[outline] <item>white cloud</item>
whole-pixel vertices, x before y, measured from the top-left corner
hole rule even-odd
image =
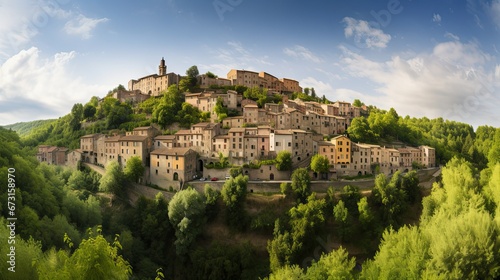
[[[13,56],[0,65],[0,120],[2,125],[17,122],[48,118],[56,118],[69,113],[74,103],[86,103],[93,95],[102,96],[111,86],[90,85],[78,78],[68,72],[69,65],[76,56],[76,52],[60,52],[49,58],[41,58],[38,48],[32,47]]]
[[[500,81],[500,65],[496,65],[495,70],[495,78]]]
[[[296,45],[291,48],[285,48],[283,51],[286,55],[297,58],[299,58],[316,63],[320,63],[322,60],[311,52],[310,50],[304,47],[299,45]]]
[[[361,46],[369,48],[386,48],[391,38],[390,34],[385,34],[382,30],[371,26],[367,21],[359,20],[349,17],[345,17],[342,22],[346,24],[346,26],[344,29],[344,33],[346,38],[353,37],[355,42],[358,47]]]
[[[299,82],[302,88],[306,88],[306,87],[310,88],[314,88],[316,93],[320,95],[330,96],[333,92],[333,89],[331,85],[322,81],[320,81],[312,77],[308,77],[304,79],[303,79]]]
[[[457,41],[461,40],[460,39],[460,37],[452,33],[448,32],[446,32],[444,36],[446,38],[451,39]]]
[[[486,12],[490,17],[494,23],[497,27],[498,28],[500,28],[500,0],[492,0],[490,5],[486,4]]]
[[[92,35],[92,31],[96,28],[98,24],[108,21],[108,18],[103,18],[97,19],[85,17],[84,15],[80,14],[75,18],[69,21],[65,24],[64,29],[67,34],[80,36],[84,39],[89,39]]]
[[[341,62],[346,72],[354,77],[362,77],[379,85],[374,91],[379,94],[375,104],[387,109],[393,106],[400,115],[408,115],[417,117],[426,116],[431,118],[441,117],[478,125],[486,123],[500,127],[500,117],[497,112],[500,105],[500,83],[495,81],[493,77],[500,70],[494,69],[486,70],[489,64],[488,55],[483,53],[475,43],[464,44],[457,42],[449,42],[436,45],[432,53],[418,54],[411,58],[405,60],[396,55],[387,61],[379,62],[370,60],[345,48],[341,48],[344,53]],[[362,101],[366,97],[360,97]]]
[[[438,25],[441,21],[441,16],[438,14],[433,14],[433,18],[432,21],[438,23]]]

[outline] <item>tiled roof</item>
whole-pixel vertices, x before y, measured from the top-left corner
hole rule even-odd
[[[182,156],[186,155],[189,151],[194,151],[190,148],[159,148],[161,149],[156,149],[150,153],[153,155],[171,155],[173,156],[178,155]]]

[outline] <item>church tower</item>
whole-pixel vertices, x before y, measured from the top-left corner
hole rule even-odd
[[[159,69],[159,75],[161,76],[166,75],[167,69],[166,67],[164,58],[162,56],[162,58],[160,62]]]

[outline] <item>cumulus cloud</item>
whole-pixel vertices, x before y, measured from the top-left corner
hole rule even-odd
[[[333,89],[331,85],[329,84],[312,77],[308,77],[299,81],[300,85],[304,88],[306,87],[310,88],[314,88],[316,93],[323,95],[328,96],[332,94],[333,93]]]
[[[380,94],[377,104],[384,108],[394,107],[401,115],[436,117],[442,117],[478,125],[486,123],[493,125],[500,126],[500,120],[495,112],[500,104],[500,85],[493,78],[497,70],[488,68],[489,55],[482,52],[476,44],[471,43],[465,44],[457,42],[438,43],[431,53],[426,53],[415,55],[409,59],[403,59],[398,56],[393,56],[390,60],[381,62],[370,60],[341,46],[343,53],[342,61],[345,71],[352,76],[365,78],[379,85],[375,90]]]
[[[286,48],[282,51],[287,55],[292,57],[299,58],[316,63],[320,63],[321,59],[317,56],[313,54],[310,50],[304,47],[299,45],[296,45],[290,48]]]
[[[108,21],[108,18],[101,18],[99,19],[89,18],[81,14],[76,17],[76,18],[69,21],[65,24],[64,29],[67,34],[80,36],[84,39],[89,39],[92,35],[92,31],[96,28],[98,24]]]
[[[438,25],[441,21],[441,16],[438,14],[433,14],[433,18],[432,21],[438,23]]]
[[[79,78],[69,74],[68,67],[71,62],[76,56],[76,52],[60,52],[49,58],[42,58],[36,47],[21,51],[4,62],[0,67],[0,120],[3,125],[16,122],[48,118],[55,118],[67,114],[74,103],[85,103],[94,95],[99,96],[106,92],[109,86],[88,85]]]
[[[382,30],[371,26],[367,21],[361,20],[357,20],[353,18],[349,17],[345,17],[342,22],[345,23],[344,33],[346,38],[352,37],[357,45],[358,46],[362,46],[368,48],[386,48],[391,38],[390,34],[385,34]]]

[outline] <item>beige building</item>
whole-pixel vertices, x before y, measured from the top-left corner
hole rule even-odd
[[[286,92],[291,92],[289,93],[296,92],[302,92],[302,87],[300,87],[299,82],[295,80],[286,78],[283,78],[279,80],[282,82],[283,82],[284,90]]]
[[[357,171],[357,175],[363,175],[370,174],[371,172],[371,145],[355,143],[352,143],[352,168],[356,173]]]
[[[284,83],[276,77],[268,73],[264,72],[260,72],[259,75],[262,79],[261,81],[263,82],[263,87],[273,91],[280,92],[280,93],[284,91],[285,91]]]
[[[68,151],[68,149],[64,147],[60,147],[44,145],[40,145],[38,148],[38,152],[36,155],[38,161],[42,163],[46,163],[50,165],[64,165],[67,163],[67,159],[66,154]]]
[[[427,146],[419,146],[419,148],[422,153],[422,162],[423,166],[428,168],[433,167],[437,166],[436,165],[435,149],[431,147]]]
[[[105,151],[105,155],[106,161],[102,164],[108,165],[106,164],[112,161],[116,161],[120,162],[120,138],[123,136],[117,135],[115,136],[108,137],[104,139]]]
[[[330,166],[335,166],[336,162],[335,150],[335,146],[332,142],[326,141],[319,141],[317,145],[318,145],[318,154],[322,155],[320,156],[324,156],[328,159]]]
[[[209,88],[212,86],[231,86],[231,80],[223,78],[216,77],[212,78],[213,77],[209,77],[205,74],[204,74],[197,76],[198,82],[201,88]]]
[[[77,168],[79,162],[82,162],[83,158],[83,153],[80,149],[76,149],[72,151],[70,151],[67,155],[67,166],[74,168]]]
[[[163,91],[167,90],[169,86],[174,84],[178,84],[181,78],[180,75],[173,73],[167,73],[167,67],[163,58],[162,58],[160,62],[158,74],[154,74],[143,77],[136,80],[130,80],[128,84],[128,90],[133,91],[137,90],[144,94],[151,96],[160,96]]]
[[[149,98],[150,98],[150,95],[142,94],[140,90],[124,91],[126,90],[119,90],[115,92],[114,92],[112,96],[117,99],[121,102],[130,102],[134,104],[140,103],[144,101]]]
[[[155,184],[161,187],[176,186],[181,186],[182,183],[193,179],[196,174],[196,167],[197,153],[189,148],[159,148],[151,152],[150,163],[150,180],[152,184]]]
[[[265,82],[265,79],[259,76],[259,73],[251,71],[245,70],[241,70],[231,69],[227,74],[227,79],[231,81],[232,85],[239,85],[249,87],[249,88],[254,87],[263,87]]]
[[[127,161],[132,157],[136,156],[140,158],[143,164],[143,166],[147,166],[149,163],[149,155],[151,151],[150,146],[148,143],[148,137],[146,136],[129,135],[121,137],[119,141],[120,145],[120,165],[125,166]]]
[[[80,138],[80,149],[83,153],[83,161],[89,163],[98,164],[98,139],[99,139],[105,136],[101,134],[92,134],[88,135],[85,135]]]

